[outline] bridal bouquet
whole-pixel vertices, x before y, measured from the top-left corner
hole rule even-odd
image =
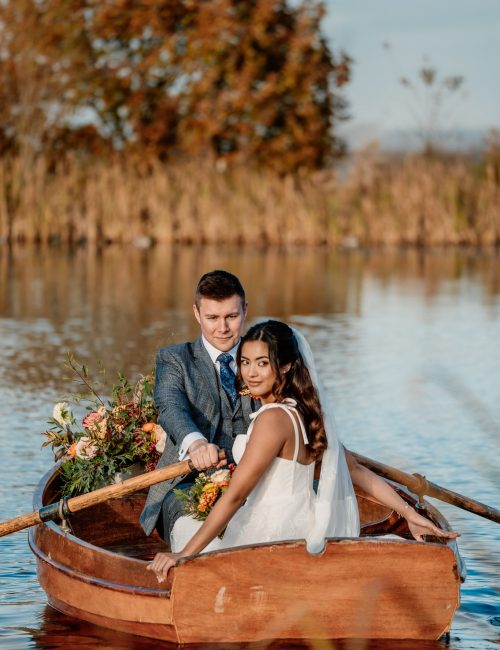
[[[183,505],[185,514],[203,522],[217,501],[227,489],[232,475],[236,466],[232,463],[226,468],[208,472],[200,473],[196,478],[194,484],[190,488],[174,490],[174,494],[183,501]]]
[[[55,460],[62,460],[60,472],[63,496],[70,496],[88,492],[131,475],[131,466],[140,471],[150,471],[154,469],[164,449],[167,437],[165,431],[156,423],[157,413],[153,398],[153,375],[143,377],[133,386],[122,374],[118,374],[118,382],[111,390],[112,398],[105,402],[89,379],[87,367],[76,362],[70,355],[67,363],[84,387],[84,393],[71,395],[71,401],[75,405],[83,405],[87,413],[78,421],[69,402],[59,402],[54,407],[49,429],[44,432],[46,439],[42,446],[50,446],[54,452]]]

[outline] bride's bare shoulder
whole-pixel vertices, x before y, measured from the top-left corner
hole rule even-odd
[[[294,429],[290,415],[285,408],[277,407],[264,409],[256,418],[252,435],[271,430],[277,433],[281,432],[285,435],[287,435]]]

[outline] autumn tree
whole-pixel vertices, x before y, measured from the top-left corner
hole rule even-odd
[[[65,132],[74,143],[78,129],[70,128],[88,108],[88,90],[94,82],[96,77],[94,52],[83,25],[85,0],[59,3],[30,0],[10,0],[0,5],[0,139],[3,144],[3,150],[12,150],[28,153],[30,149],[34,152],[55,148],[65,140]],[[89,144],[91,133],[99,137],[95,123],[83,128]]]
[[[349,80],[350,60],[344,55],[335,60],[320,30],[324,9],[323,4],[306,0],[292,8],[283,0],[69,0],[12,0],[0,6],[0,20],[2,100],[0,129],[4,146],[25,138],[29,112],[37,112],[37,133],[30,138],[48,149],[83,147],[106,143],[109,151],[118,149],[164,159],[178,155],[207,156],[271,166],[281,171],[321,167],[342,151],[333,131],[336,121],[344,116],[345,102],[337,89]],[[31,88],[29,101],[20,97],[25,86]],[[77,141],[84,127],[86,136]],[[16,118],[23,114],[25,123]]]

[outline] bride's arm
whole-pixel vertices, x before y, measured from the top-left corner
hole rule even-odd
[[[251,435],[241,460],[233,474],[227,490],[219,499],[198,531],[179,553],[158,553],[147,568],[156,572],[159,580],[165,578],[170,568],[175,565],[177,559],[200,552],[216,537],[223,531],[232,517],[244,502],[271,463],[278,455],[289,437],[294,436],[290,417],[278,409],[270,409],[262,413],[256,421]]]
[[[415,509],[405,502],[389,484],[373,472],[360,464],[348,450],[345,450],[346,459],[353,484],[358,486],[381,503],[394,510],[407,520],[408,526],[415,539],[423,541],[422,535],[429,534],[453,539],[459,536],[459,532],[445,531],[437,527],[428,520],[416,512]]]

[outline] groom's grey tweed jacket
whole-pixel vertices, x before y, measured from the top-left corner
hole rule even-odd
[[[195,431],[202,433],[209,441],[227,449],[230,442],[237,434],[246,433],[250,421],[249,416],[252,411],[252,400],[248,397],[241,397],[233,411],[228,399],[220,385],[217,371],[200,337],[196,341],[162,348],[157,354],[155,382],[155,400],[159,413],[158,419],[159,423],[167,433],[167,444],[158,464],[158,468],[178,462],[181,444],[186,435]],[[162,507],[162,503],[167,493],[181,481],[183,476],[151,486],[139,521],[148,536],[154,529]]]

